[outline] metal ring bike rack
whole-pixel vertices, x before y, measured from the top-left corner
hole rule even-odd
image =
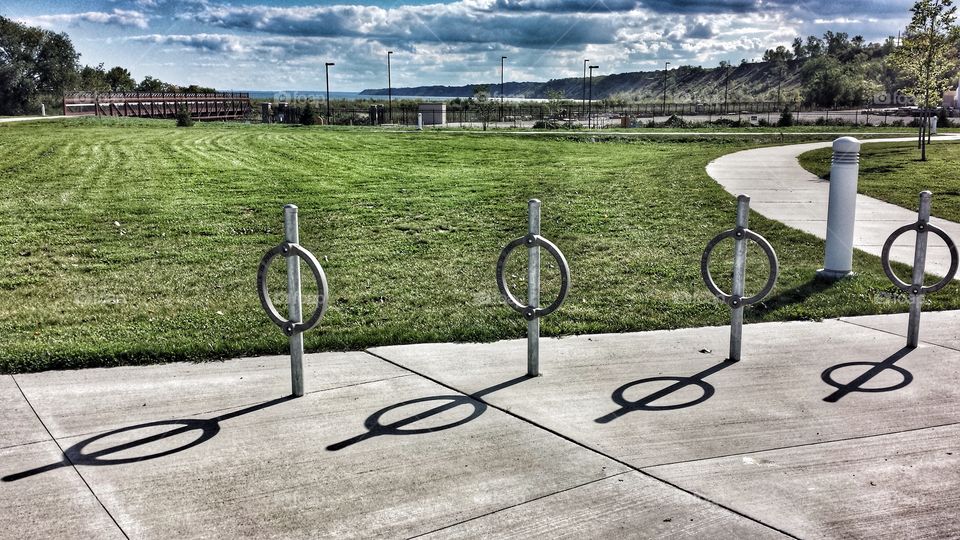
[[[773,290],[778,276],[779,264],[776,252],[766,239],[748,228],[749,208],[750,197],[742,194],[738,196],[737,218],[736,227],[721,233],[709,241],[701,258],[701,276],[709,291],[731,308],[731,331],[729,360],[737,362],[740,358],[742,337],[743,307],[759,302]],[[755,242],[764,252],[768,258],[770,271],[767,281],[760,292],[749,297],[743,297],[744,292],[747,240]],[[733,238],[735,242],[733,281],[733,290],[729,293],[722,291],[715,282],[711,274],[709,267],[713,251],[720,242],[728,238]]]
[[[534,234],[528,234],[509,243],[502,251],[497,264],[496,275],[499,289],[505,301],[509,307],[522,314],[528,321],[551,314],[559,308],[564,302],[569,290],[569,266],[564,256],[557,246],[541,236]],[[505,267],[511,252],[522,246],[533,247],[544,247],[554,258],[557,262],[561,276],[561,287],[558,296],[553,303],[544,308],[530,306],[522,304],[509,290],[505,277]]]
[[[269,318],[289,337],[291,362],[292,394],[298,397],[304,395],[303,368],[302,364],[303,352],[303,333],[317,325],[325,313],[328,305],[328,284],[324,271],[316,258],[311,252],[299,245],[298,209],[295,205],[289,204],[284,207],[284,229],[285,241],[267,252],[260,262],[257,274],[257,290],[261,305]],[[270,265],[276,257],[282,256],[287,260],[287,291],[289,318],[285,318],[278,312],[271,299],[267,285],[267,276]],[[302,317],[301,285],[299,259],[303,260],[310,269],[318,285],[317,307],[305,322]]]
[[[950,236],[943,230],[929,223],[932,201],[932,192],[923,190],[919,196],[918,222],[899,227],[888,237],[883,246],[881,256],[881,264],[885,274],[897,288],[910,295],[910,307],[907,338],[907,347],[916,348],[919,341],[919,327],[923,295],[937,292],[951,282],[956,276],[960,259],[956,245]],[[940,237],[945,243],[950,253],[951,263],[948,271],[944,278],[930,286],[924,286],[924,280],[927,244],[927,234],[932,232]],[[890,263],[890,252],[897,238],[910,231],[916,231],[917,235],[915,247],[912,283],[906,283],[894,273]]]
[[[539,319],[556,311],[564,302],[569,292],[570,280],[570,272],[568,262],[558,247],[540,235],[540,201],[532,198],[528,203],[528,212],[529,226],[527,235],[516,239],[507,244],[500,254],[496,269],[496,279],[500,293],[509,307],[522,314],[527,321],[528,359],[528,376],[539,376]],[[528,293],[527,304],[522,304],[510,291],[505,278],[505,267],[511,253],[522,245],[528,247]],[[557,261],[561,277],[561,288],[555,301],[545,308],[539,307],[540,295],[540,247],[545,248]]]
[[[958,269],[958,250],[952,239],[945,231],[931,224],[920,221],[900,227],[892,233],[885,242],[882,250],[881,261],[884,272],[894,285],[904,292],[911,294],[930,294],[938,291],[950,283],[955,276]],[[890,262],[890,251],[897,238],[908,231],[915,231],[919,234],[925,231],[934,233],[944,241],[951,254],[951,265],[946,276],[938,282],[930,286],[917,286],[903,281],[893,272]]]
[[[708,244],[701,259],[701,274],[709,291],[726,304],[733,308],[755,304],[760,301],[772,291],[777,280],[779,267],[777,255],[768,241],[760,235],[746,228],[738,227],[724,232],[712,239]],[[759,293],[746,298],[736,295],[723,292],[715,283],[709,269],[709,264],[712,256],[712,252],[721,241],[728,238],[753,240],[765,253],[769,262],[770,273],[767,282]]]
[[[266,252],[260,263],[257,276],[257,286],[259,298],[262,306],[269,318],[288,336],[304,332],[316,326],[324,315],[328,306],[328,286],[325,274],[316,257],[309,251],[297,244],[285,242]],[[303,322],[294,322],[284,318],[276,309],[269,296],[267,285],[267,275],[270,264],[278,255],[282,255],[286,258],[293,257],[298,257],[306,263],[318,284],[318,300],[316,308],[308,320]]]

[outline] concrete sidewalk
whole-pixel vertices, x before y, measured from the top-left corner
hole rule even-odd
[[[766,217],[825,239],[829,192],[829,182],[821,179],[801,167],[797,159],[800,154],[816,149],[830,147],[832,143],[823,142],[753,149],[725,155],[708,164],[706,172],[732,195],[744,193],[751,197],[751,209]],[[904,208],[862,195],[857,195],[856,221],[854,247],[879,257],[887,237],[899,226],[917,222],[917,208]],[[927,256],[926,269],[928,273],[944,276],[950,265],[949,251],[940,239],[931,236]],[[913,265],[915,234],[904,234],[891,249],[891,259],[909,265]],[[946,231],[956,242],[960,242],[960,224],[933,217],[930,222]],[[863,143],[916,141],[915,137],[862,140]],[[945,135],[934,138],[939,141],[960,140],[958,135]],[[935,192],[933,203],[934,209],[938,206]]]
[[[224,362],[55,372],[0,377],[0,511],[0,536],[7,538],[331,537],[540,538],[708,537],[712,538],[947,537],[960,535],[956,514],[960,498],[960,312],[924,313],[920,348],[904,350],[905,315],[808,322],[758,324],[745,326],[743,362],[724,362],[728,327],[542,339],[542,378],[526,378],[524,340],[484,344],[434,344],[376,348],[366,352],[313,354],[306,361],[307,396],[290,400],[286,357],[249,358]]]
[[[35,121],[52,120],[69,118],[73,118],[75,117],[59,116],[48,116],[16,117],[0,118],[0,123],[7,123],[24,122]]]

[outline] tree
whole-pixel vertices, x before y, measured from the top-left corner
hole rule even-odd
[[[485,131],[494,111],[495,107],[494,103],[490,101],[490,94],[488,85],[477,85],[473,88],[475,104],[484,131]]]
[[[111,91],[116,92],[129,92],[134,90],[136,86],[136,82],[132,77],[128,70],[119,66],[115,66],[105,73],[105,80]]]
[[[188,107],[186,103],[184,103],[177,107],[175,116],[176,120],[176,127],[193,127],[194,121]]]
[[[818,38],[814,36],[808,36],[806,39],[805,51],[806,51],[805,57],[815,58],[823,54],[824,48],[824,43]]]
[[[314,125],[316,122],[316,114],[309,100],[305,105],[300,114],[299,121],[300,124],[306,126]]]
[[[153,93],[168,92],[172,91],[173,86],[158,79],[156,79],[151,76],[147,76],[136,86],[136,91],[141,92],[149,92]]]
[[[561,90],[549,90],[547,93],[547,110],[551,116],[556,115],[565,116],[564,107],[564,92]]]
[[[25,114],[37,110],[40,93],[54,93],[59,95],[73,84],[77,76],[77,54],[69,38],[64,34],[58,34],[22,24],[0,16],[0,114],[9,115]]]
[[[110,92],[111,88],[107,80],[103,62],[96,67],[84,66],[79,73],[79,81],[77,84],[77,88],[84,91],[97,92]]]
[[[901,46],[894,51],[892,59],[893,63],[909,82],[902,92],[912,97],[921,108],[922,113],[919,131],[921,160],[926,160],[926,140],[924,136],[930,108],[935,106],[940,100],[942,93],[950,84],[946,77],[956,66],[956,55],[954,49],[957,43],[960,32],[956,24],[956,9],[951,0],[918,0],[911,9],[913,14],[902,40]]]
[[[793,53],[785,47],[781,45],[774,49],[769,49],[763,54],[763,62],[776,62],[781,63],[789,61],[793,59]]]
[[[804,58],[806,55],[806,51],[803,44],[803,39],[800,37],[798,37],[793,40],[792,44],[792,48],[793,52],[795,58],[800,59]]]

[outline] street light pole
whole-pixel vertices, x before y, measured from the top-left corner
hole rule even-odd
[[[589,90],[588,113],[588,128],[592,127],[592,74],[594,69],[598,69],[599,66],[594,65],[589,67]]]
[[[326,111],[327,121],[329,125],[330,119],[330,103],[329,92],[330,94],[329,85],[329,67],[336,64],[332,62],[325,62],[326,87]]]
[[[664,76],[663,81],[663,96],[662,115],[666,116],[665,115],[666,102],[667,80],[667,69],[671,62],[665,62]]]
[[[504,89],[504,62],[507,57],[502,55],[501,60],[501,72],[500,95],[500,115],[499,121],[503,122],[503,111]]]
[[[387,51],[388,77],[388,123],[392,124],[392,91],[391,68],[391,56],[393,53],[393,51]]]
[[[729,83],[730,71],[730,67],[731,66],[727,65],[726,70],[725,84],[724,97],[724,103],[723,114],[726,114],[728,111],[728,104],[727,106]]]
[[[586,110],[586,96],[587,74],[587,67],[589,60],[585,58],[583,65],[582,93],[581,104],[581,117],[585,114]]]
[[[778,111],[780,110],[781,100],[781,92],[782,82],[783,70],[783,66],[779,66],[778,83],[778,92],[777,105]]]

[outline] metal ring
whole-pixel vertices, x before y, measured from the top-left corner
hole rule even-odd
[[[551,314],[562,305],[569,291],[569,267],[567,261],[558,247],[540,235],[528,234],[509,243],[503,250],[498,261],[496,271],[497,284],[503,298],[509,307],[522,314],[528,321]],[[561,276],[561,286],[560,291],[555,301],[545,308],[534,307],[522,304],[509,290],[504,275],[505,266],[510,253],[515,249],[522,246],[531,247],[537,246],[544,247],[555,258],[558,263]]]
[[[318,261],[312,253],[297,244],[284,242],[266,253],[260,263],[257,276],[257,287],[261,304],[270,319],[281,328],[286,335],[290,336],[307,331],[317,325],[327,309],[328,286],[325,274]],[[305,261],[318,284],[318,298],[317,307],[309,319],[304,322],[293,322],[282,317],[275,307],[270,298],[267,288],[267,271],[274,258],[282,254],[285,258],[294,256],[299,257]]]
[[[772,291],[778,276],[779,266],[777,255],[768,241],[760,235],[748,229],[739,227],[722,232],[708,243],[701,259],[701,275],[709,291],[726,304],[733,308],[750,305],[760,301]],[[753,240],[766,253],[770,267],[770,271],[768,279],[762,290],[755,295],[745,298],[725,293],[716,284],[710,272],[709,265],[713,251],[718,243],[726,238],[745,239]]]
[[[952,281],[956,274],[960,260],[957,248],[950,236],[943,230],[927,222],[918,222],[911,224],[905,225],[895,230],[888,238],[884,244],[881,256],[881,262],[884,272],[896,287],[909,294],[928,294],[938,291]],[[890,250],[898,237],[911,230],[921,232],[922,228],[939,236],[945,243],[950,251],[951,259],[951,265],[945,277],[933,285],[927,287],[921,286],[919,289],[903,281],[896,276],[890,265]]]

